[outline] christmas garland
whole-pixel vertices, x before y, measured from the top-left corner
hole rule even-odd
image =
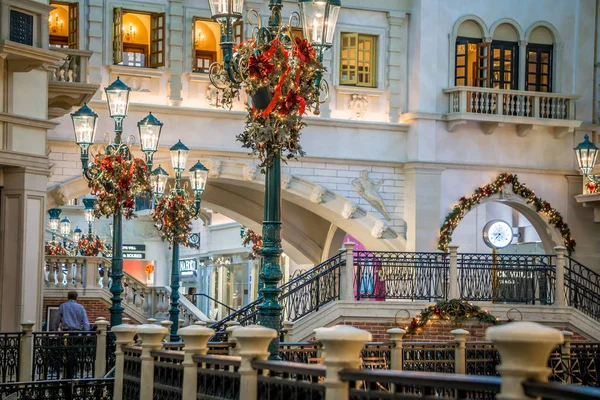
[[[452,326],[457,326],[469,318],[476,318],[480,323],[496,325],[500,323],[499,318],[482,309],[478,306],[471,304],[463,300],[453,299],[451,300],[442,300],[433,305],[426,308],[406,326],[403,328],[408,335],[414,335],[422,331],[425,326],[430,322],[434,320],[449,320]]]
[[[171,243],[175,243],[192,248],[199,248],[199,243],[190,243],[189,236],[192,230],[191,222],[194,216],[189,212],[189,207],[186,201],[182,195],[173,191],[171,194],[162,198],[156,205],[151,215],[157,227],[161,233],[162,239]]]
[[[512,184],[512,189],[514,193],[526,199],[527,203],[532,205],[538,213],[545,215],[548,219],[548,222],[553,225],[558,229],[562,236],[564,244],[569,254],[574,250],[576,243],[572,237],[569,227],[564,221],[562,215],[545,200],[536,196],[534,192],[526,186],[519,182],[516,174],[502,173],[490,184],[477,188],[472,196],[460,198],[458,203],[446,217],[440,231],[440,236],[438,244],[438,249],[444,251],[448,251],[448,246],[451,240],[451,237],[458,224],[465,214],[480,203],[482,199],[489,197],[502,191],[506,184]]]
[[[252,250],[247,257],[251,260],[261,257],[261,252],[263,244],[262,236],[251,230],[247,228],[242,236],[242,244],[245,246],[252,244]]]
[[[84,237],[80,239],[77,245],[77,248],[82,256],[98,256],[99,253],[104,251],[104,244],[102,240],[100,240],[98,236],[93,237]]]
[[[314,83],[319,71],[323,71],[323,67],[316,57],[314,48],[304,39],[297,37],[293,40],[286,34],[280,33],[278,37],[269,42],[246,41],[235,47],[233,59],[240,65],[244,91],[254,100],[252,106],[247,105],[247,115],[244,132],[237,136],[243,147],[250,149],[252,154],[257,154],[261,162],[261,167],[268,165],[275,156],[282,156],[286,159],[296,158],[305,154],[299,142],[301,130],[306,124],[302,120],[303,113],[308,110],[319,115],[319,90]],[[211,68],[215,84],[222,91],[223,105],[231,109],[234,98],[238,97],[241,86],[228,80],[226,72],[222,64],[215,64]],[[262,104],[257,108],[260,99]]]
[[[137,195],[143,192],[149,192],[151,188],[146,174],[147,166],[143,159],[135,158],[128,160],[114,151],[113,153],[104,155],[98,154],[94,157],[94,162],[90,167],[89,172],[91,177],[89,184],[93,194],[97,196],[94,207],[94,214],[96,218],[104,217],[109,217],[115,214],[118,204],[124,217],[129,220],[133,215],[135,205],[134,200]]]
[[[70,251],[66,248],[63,245],[63,244],[58,241],[51,241],[46,243],[45,248],[45,254],[48,255],[54,256],[55,255],[70,255]]]
[[[587,189],[588,189],[588,193],[592,194],[596,193],[600,193],[600,185],[598,185],[592,182],[588,182],[586,185]]]

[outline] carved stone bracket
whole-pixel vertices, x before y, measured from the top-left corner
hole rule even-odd
[[[377,239],[381,239],[388,228],[382,221],[376,221],[371,232],[372,236]]]
[[[324,197],[327,191],[324,187],[318,185],[314,187],[312,192],[310,198],[311,201],[316,204],[320,204],[324,202]]]
[[[294,177],[290,175],[285,175],[284,173],[281,178],[281,186],[283,190],[284,190],[288,189]]]
[[[244,180],[249,181],[256,179],[257,173],[257,169],[256,165],[250,164],[248,165],[244,165],[243,170],[243,176]]]
[[[217,178],[220,176],[222,169],[222,161],[217,159],[212,159],[210,160],[211,164],[211,168],[209,170],[209,178]]]
[[[357,206],[354,202],[347,201],[344,206],[344,208],[342,212],[342,216],[347,219],[355,218],[354,217],[357,210]]]

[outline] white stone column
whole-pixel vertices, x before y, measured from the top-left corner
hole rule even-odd
[[[104,28],[103,24],[105,19],[104,14],[105,10],[103,0],[88,0],[87,5],[87,23],[88,21],[86,40],[87,38],[87,49],[93,51],[89,61],[89,82],[94,83],[102,83],[102,72],[104,68],[104,38],[103,36]],[[103,90],[97,90],[93,98],[97,100],[102,99]],[[112,31],[109,31],[106,40],[112,41]],[[112,63],[112,54],[108,57],[110,65]],[[84,42],[80,48],[86,48]],[[108,47],[112,52],[112,45]],[[80,2],[80,7],[85,5]],[[112,13],[109,18],[112,20]]]
[[[107,335],[107,330],[109,323],[105,318],[99,317],[95,322],[98,331],[97,336],[96,350],[95,361],[95,378],[103,378],[106,373],[106,357]]]
[[[406,333],[405,329],[397,328],[393,328],[386,331],[390,335],[390,340],[394,345],[391,350],[390,361],[390,369],[395,370],[403,370],[403,348],[402,346],[403,338]]]
[[[160,349],[162,346],[162,340],[168,333],[167,328],[154,325],[138,325],[135,331],[142,342],[141,366],[140,385],[140,400],[153,400],[154,378],[154,359],[151,355],[151,351]]]
[[[165,64],[169,75],[169,104],[172,106],[180,106],[182,102],[182,81],[181,77],[184,70],[184,55],[183,46],[185,42],[184,38],[185,30],[185,20],[183,0],[169,0],[169,4],[168,17],[170,21],[168,25],[169,29],[168,51],[169,57]],[[165,54],[168,54],[165,48]]]
[[[458,245],[449,245],[449,271],[448,280],[449,278],[448,287],[448,299],[459,299],[458,276]]]
[[[116,339],[115,354],[115,369],[114,392],[114,400],[123,400],[123,384],[124,362],[124,355],[122,350],[122,346],[129,346],[133,344],[136,331],[136,327],[131,325],[122,324],[111,328],[111,330],[115,335]]]
[[[556,246],[554,249],[556,253],[556,262],[555,291],[555,306],[566,306],[565,291],[565,254],[566,248],[563,246]]]
[[[21,321],[32,320],[40,327],[41,318],[45,257],[44,250],[45,212],[45,201],[47,186],[47,171],[21,168],[3,168],[4,185],[0,195],[0,231],[5,233],[0,237],[0,331],[9,332],[19,331]]]
[[[518,74],[519,72],[518,90],[525,90],[527,77],[526,64],[527,66],[527,49],[528,41],[524,40],[519,40],[518,45],[519,43],[519,57]]]
[[[292,342],[292,333],[294,325],[294,322],[287,320],[283,322],[284,338],[284,342]]]
[[[345,399],[349,398],[349,383],[340,380],[339,375],[339,371],[343,369],[356,369],[360,367],[360,353],[366,343],[372,340],[372,334],[366,331],[347,325],[337,325],[329,328],[319,328],[315,329],[316,339],[322,343],[325,354],[324,361],[326,368],[326,377],[324,383],[326,387],[326,399]]]
[[[551,371],[547,366],[549,356],[553,348],[564,341],[561,331],[532,322],[516,322],[488,328],[486,332],[486,339],[494,343],[500,354],[501,364],[496,367],[502,378],[501,391],[496,398],[500,400],[526,400],[530,399],[524,392],[522,383],[527,380],[546,382]]]
[[[408,29],[406,12],[390,11],[387,16],[389,27],[389,33],[387,50],[388,60],[388,68],[389,120],[390,123],[399,123],[400,116],[404,110],[406,95],[408,91],[407,82],[408,77],[407,70],[408,58],[407,53]]]
[[[242,327],[234,330],[233,335],[237,341],[241,346],[239,353],[242,359],[239,370],[240,376],[240,400],[257,400],[257,371],[252,368],[251,363],[252,360],[265,360],[269,357],[268,347],[273,338],[277,337],[277,331],[257,325],[251,325],[246,327]]]
[[[456,343],[455,354],[455,374],[466,374],[466,343],[469,332],[465,330],[461,329],[455,329],[450,332],[454,337],[454,342]]]
[[[354,276],[355,272],[354,267],[354,248],[356,244],[352,242],[344,242],[345,256],[345,266],[341,270],[341,280],[340,284],[341,290],[340,297],[342,300],[353,301],[354,299]]]
[[[193,355],[206,355],[208,351],[207,342],[216,332],[212,329],[197,325],[191,325],[184,328],[179,329],[178,332],[184,343],[184,360],[182,364],[184,369],[183,376],[182,400],[196,400],[197,392],[197,381],[198,369],[197,365],[193,360]]]
[[[33,345],[33,338],[32,333],[35,323],[32,321],[25,321],[20,324],[24,334],[20,343],[19,360],[19,381],[22,382],[31,381],[33,372],[32,367]]]

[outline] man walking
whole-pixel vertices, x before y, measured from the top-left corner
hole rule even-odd
[[[59,325],[62,331],[90,331],[90,326],[86,312],[84,307],[76,302],[78,295],[76,291],[70,291],[68,294],[68,301],[60,305],[59,309],[51,328],[52,331],[58,331]]]

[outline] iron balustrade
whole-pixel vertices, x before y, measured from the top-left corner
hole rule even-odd
[[[320,342],[280,342],[279,348],[280,350],[280,356],[283,361],[308,364],[320,361],[321,350],[321,346]]]
[[[71,331],[67,332],[33,332],[33,347],[32,380],[65,379],[73,379],[94,378],[95,368],[97,333],[88,331]]]
[[[363,368],[376,369],[390,369],[391,365],[391,349],[394,347],[394,343],[376,342],[367,342],[361,352],[361,357]]]
[[[183,380],[183,367],[184,353],[179,351],[153,350],[150,355],[154,358],[154,377],[153,398],[163,400],[181,400],[182,396]]]
[[[500,362],[498,351],[492,343],[480,342],[468,342],[466,345],[466,349],[465,370],[467,375],[499,376],[496,370],[496,367]]]
[[[71,380],[53,380],[26,382],[10,383],[4,383],[0,384],[0,399],[23,400],[113,400],[113,391],[114,379],[93,379]]]
[[[240,377],[239,370],[241,358],[239,357],[211,355],[205,355],[203,356],[195,355],[192,360],[198,364],[197,389],[197,399],[228,399],[235,400],[239,399],[240,393]]]
[[[434,301],[447,298],[447,289],[449,265],[448,255],[444,253],[419,253],[368,251],[354,251],[354,270],[354,291],[356,299],[401,299]]]
[[[141,379],[141,357],[142,349],[139,347],[123,347],[124,358],[123,373],[123,394],[122,396],[123,400],[139,400]]]
[[[325,385],[322,383],[324,379],[326,371],[324,366],[306,365],[283,361],[266,361],[252,360],[252,367],[258,371],[258,375],[257,398],[263,400],[325,400]]]
[[[578,386],[552,382],[541,382],[526,381],[522,385],[526,395],[532,398],[540,398],[543,400],[596,400],[600,399],[600,390],[595,388]]]
[[[109,371],[115,366],[116,336],[113,332],[107,330],[106,347],[106,351],[105,356],[106,364],[105,371]]]
[[[565,276],[565,297],[568,305],[573,307],[581,311],[587,315],[595,319],[600,321],[600,274],[593,271],[566,255]]]
[[[21,340],[24,332],[7,332],[5,333],[0,333],[0,383],[16,382],[18,380],[19,368],[19,359]]]
[[[550,255],[496,254],[462,253],[458,255],[458,286],[460,299],[471,301],[487,301],[511,303],[551,305],[554,301],[554,287],[555,281],[554,256]]]
[[[403,370],[408,371],[434,372],[455,373],[455,358],[456,344],[443,342],[437,343],[415,343],[407,342],[402,344],[402,360]]]
[[[426,373],[409,371],[383,370],[366,370],[341,370],[339,376],[342,381],[350,382],[350,400],[409,399],[429,399],[434,398],[457,399],[475,399],[490,400],[494,399],[496,394],[500,392],[500,378],[436,373],[430,372]]]
[[[571,343],[569,362],[565,367],[570,379],[567,383],[579,384],[587,386],[591,386],[600,387],[600,343]]]

